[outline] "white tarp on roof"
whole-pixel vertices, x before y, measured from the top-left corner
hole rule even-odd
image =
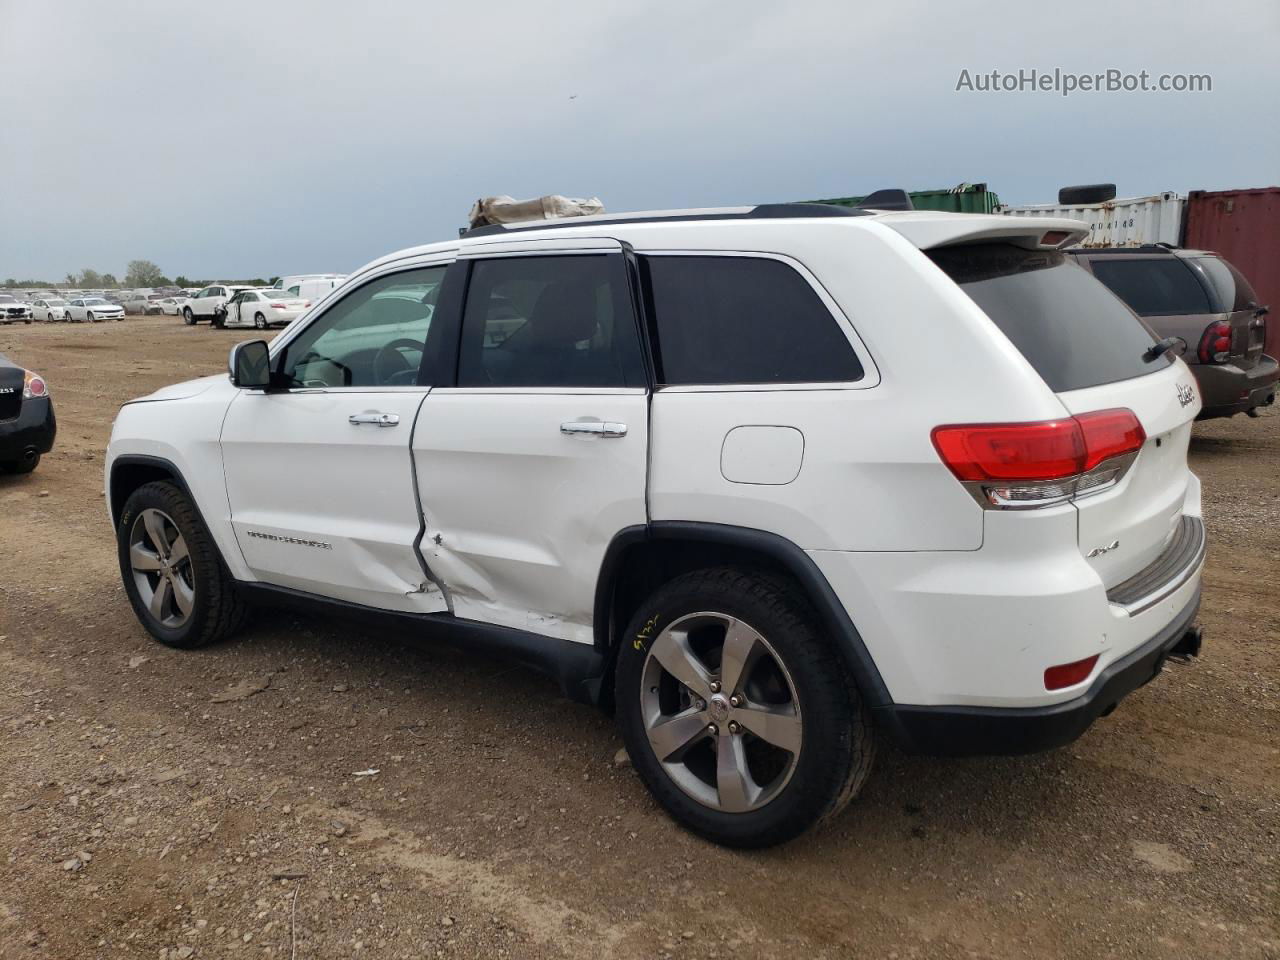
[[[604,206],[598,198],[570,198],[559,195],[550,195],[528,200],[518,200],[506,195],[481,198],[474,203],[469,214],[470,227],[558,218],[596,215],[604,212]]]

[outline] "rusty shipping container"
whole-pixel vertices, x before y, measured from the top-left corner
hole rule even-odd
[[[1182,247],[1216,251],[1236,266],[1252,284],[1258,295],[1259,303],[1270,306],[1265,353],[1280,358],[1280,187],[1215,191],[1191,191],[1187,197],[1183,221]]]

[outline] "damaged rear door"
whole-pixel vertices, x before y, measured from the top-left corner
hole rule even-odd
[[[426,372],[440,332],[433,320],[449,261],[439,260],[389,267],[341,295],[297,332],[290,330],[273,349],[273,363],[281,381],[279,389],[241,392],[230,405],[221,438],[232,525],[247,565],[263,582],[382,609],[422,613],[446,610],[446,601],[415,548],[423,529],[413,473],[410,436],[433,379]],[[450,368],[456,331],[447,337]]]
[[[647,521],[648,386],[622,245],[608,237],[503,242],[467,248],[458,256],[467,273],[456,385],[434,388],[424,402],[412,443],[427,534],[421,545],[425,561],[445,585],[455,615],[578,642],[591,642],[594,591],[605,550],[618,530]]]

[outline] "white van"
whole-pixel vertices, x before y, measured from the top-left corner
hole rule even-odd
[[[287,287],[283,288],[287,294],[304,299],[313,303],[325,297],[345,280],[345,276],[333,275],[328,277],[299,279],[291,278],[284,279],[296,279],[293,283]]]

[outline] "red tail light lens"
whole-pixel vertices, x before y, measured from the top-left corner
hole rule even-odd
[[[1206,328],[1201,338],[1198,349],[1198,357],[1201,363],[1207,364],[1224,362],[1230,354],[1231,342],[1231,327],[1229,321],[1216,321]]]
[[[286,309],[286,305],[282,303],[274,303],[274,302],[269,305],[273,308],[280,310]]]
[[[1057,690],[1072,686],[1087,679],[1099,659],[1099,654],[1073,662],[1047,668],[1044,673],[1044,683],[1046,690]]]
[[[1136,416],[1129,409],[1112,409],[1049,421],[1008,424],[953,425],[936,427],[931,439],[943,462],[984,506],[1031,507],[1063,502],[1084,491],[1096,492],[1120,480],[1127,463],[1119,469],[1107,462],[1140,450],[1147,436]],[[1106,476],[1091,474],[1104,463]]]
[[[24,399],[30,399],[48,396],[47,383],[37,374],[30,371],[26,371],[24,377],[24,384],[23,395]]]

